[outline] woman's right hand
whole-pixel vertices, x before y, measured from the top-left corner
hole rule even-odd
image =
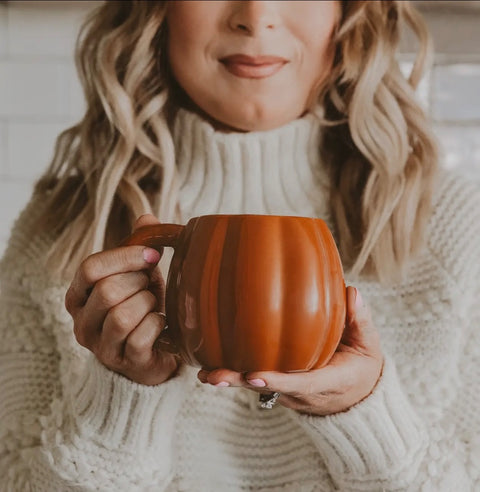
[[[94,254],[84,260],[77,271],[65,297],[65,304],[74,321],[74,333],[78,343],[93,352],[100,362],[108,368],[140,384],[153,385],[163,383],[175,373],[178,363],[174,354],[160,350],[156,343],[165,325],[165,319],[159,312],[164,310],[165,285],[157,266],[161,256],[156,250],[142,246],[124,246]],[[134,228],[159,222],[152,215],[141,216]]]

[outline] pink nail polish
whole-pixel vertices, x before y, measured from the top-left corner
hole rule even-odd
[[[159,262],[160,258],[160,254],[159,252],[152,248],[145,248],[143,251],[143,257],[146,262],[151,264],[155,264]]]
[[[247,382],[251,385],[257,387],[264,387],[266,386],[266,382],[264,380],[260,379],[248,379]]]
[[[231,385],[229,383],[225,381],[222,381],[214,385],[217,387],[227,387]]]

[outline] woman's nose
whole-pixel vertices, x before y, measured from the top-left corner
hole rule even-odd
[[[242,0],[229,2],[231,6],[231,13],[229,17],[229,27],[233,30],[243,32],[248,35],[255,35],[266,29],[273,29],[277,28],[280,22],[280,16],[278,10],[278,5],[282,1],[266,0]]]

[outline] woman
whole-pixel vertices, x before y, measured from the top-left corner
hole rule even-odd
[[[413,92],[423,71],[429,44],[422,21],[409,4],[401,1],[237,2],[106,2],[92,15],[81,38],[78,60],[88,106],[82,122],[60,135],[53,164],[38,184],[30,205],[18,220],[2,264],[1,461],[2,490],[153,490],[186,491],[476,490],[480,485],[480,424],[479,309],[474,301],[479,288],[479,193],[476,187],[438,170],[435,142]],[[291,374],[264,372],[240,374],[221,368],[210,372],[187,367],[154,345],[163,329],[163,285],[158,267],[160,254],[142,246],[117,247],[132,228],[161,221],[182,221],[207,213],[264,213],[321,217],[327,221],[337,240],[349,284],[347,318],[343,340],[330,363],[321,370]],[[401,75],[395,56],[403,21],[419,36],[421,51],[408,81]],[[258,407],[258,393],[281,393],[270,411]]]

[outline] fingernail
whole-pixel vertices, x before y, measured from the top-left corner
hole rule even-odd
[[[221,381],[221,382],[215,384],[214,386],[219,387],[227,387],[231,385],[229,383],[225,381]]]
[[[151,264],[155,264],[159,262],[160,258],[160,253],[156,250],[152,248],[145,248],[143,251],[143,257],[146,262]]]
[[[251,385],[257,387],[264,387],[266,386],[266,382],[264,380],[260,379],[247,379],[247,382]]]

